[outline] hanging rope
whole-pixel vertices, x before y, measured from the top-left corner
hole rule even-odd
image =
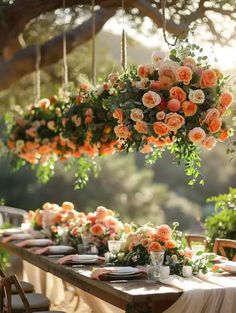
[[[174,42],[172,43],[169,42],[166,35],[166,18],[165,14],[166,4],[166,0],[162,0],[161,4],[162,8],[162,12],[163,26],[163,36],[166,43],[170,46],[175,46],[177,42],[178,38],[176,37]]]
[[[94,86],[96,83],[96,61],[95,38],[95,21],[96,23],[95,16],[95,0],[92,0],[92,79]]]
[[[41,47],[38,43],[36,46],[35,55],[35,103],[37,103],[40,99],[40,70],[41,52]]]
[[[124,1],[126,0],[122,0],[122,15],[123,13],[122,20],[123,27],[122,31],[121,46],[121,64],[124,70],[125,69],[127,68],[127,42],[126,38],[125,23],[125,8]]]
[[[63,4],[64,20],[63,38],[63,84],[65,89],[67,89],[68,85],[68,73],[67,56],[67,50],[66,33],[66,11],[65,13],[66,7],[66,0],[63,0]]]

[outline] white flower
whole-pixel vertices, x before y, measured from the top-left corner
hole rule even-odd
[[[161,62],[162,62],[167,58],[168,54],[166,52],[154,51],[151,56],[151,58],[152,64],[156,67],[154,68],[158,68]]]
[[[204,92],[200,89],[194,90],[190,89],[189,94],[189,100],[193,102],[194,103],[198,104],[202,104],[205,100],[205,96]]]

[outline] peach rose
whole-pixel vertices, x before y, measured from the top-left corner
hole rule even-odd
[[[137,69],[137,73],[140,78],[142,78],[149,77],[152,73],[153,75],[154,70],[155,70],[153,65],[139,65]]]
[[[220,112],[215,108],[211,108],[213,109],[208,109],[206,113],[206,115],[203,122],[206,122],[204,123],[209,124],[212,120],[220,117]]]
[[[107,214],[107,209],[105,207],[101,206],[99,206],[98,208],[97,206],[96,213],[96,218],[99,220],[104,220],[106,218]]]
[[[183,65],[186,67],[188,67],[192,69],[192,71],[196,71],[196,64],[195,60],[191,57],[186,57],[183,61]]]
[[[170,110],[168,111],[175,112],[176,112],[180,109],[181,105],[180,101],[176,99],[172,99],[168,101],[167,108]]]
[[[125,125],[121,124],[122,125],[118,125],[114,127],[114,131],[116,135],[118,138],[127,139],[131,134],[129,130]]]
[[[166,240],[165,247],[167,249],[174,249],[176,247],[176,243],[172,240],[168,240],[167,242]]]
[[[42,98],[44,99],[39,100],[38,105],[41,109],[47,109],[50,105],[50,100],[46,98]]]
[[[153,149],[150,145],[146,144],[145,144],[140,150],[141,153],[145,154],[153,152]]]
[[[205,131],[200,127],[194,127],[196,128],[191,129],[188,134],[188,137],[190,141],[194,143],[201,142],[205,139],[206,135]]]
[[[140,79],[142,80],[133,82],[134,86],[140,89],[146,89],[148,87],[149,83],[150,82],[148,78],[142,78]]]
[[[168,126],[165,123],[161,122],[155,122],[153,125],[153,129],[156,134],[160,136],[164,136],[168,134],[169,130]]]
[[[47,123],[47,127],[51,130],[53,130],[51,131],[55,130],[55,122],[54,121],[50,121]]]
[[[186,100],[187,96],[185,91],[181,88],[177,86],[175,86],[171,88],[170,91],[170,98],[172,99],[176,99],[180,101],[180,102],[184,102],[182,101]]]
[[[118,120],[119,123],[123,123],[123,113],[122,109],[118,108],[116,108],[113,114],[113,117]]]
[[[171,234],[172,233],[171,229],[168,225],[164,224],[160,226],[157,230],[157,235],[159,239],[163,242],[168,241],[166,240],[170,240]]]
[[[233,95],[229,92],[224,92],[220,97],[219,99],[219,103],[222,107],[226,107],[227,108],[232,104],[233,100]]]
[[[216,132],[220,131],[222,124],[222,120],[219,118],[214,118],[216,119],[212,119],[208,125],[208,130],[212,133],[218,133]]]
[[[170,131],[176,131],[182,127],[185,123],[185,119],[180,115],[176,113],[169,113],[166,115],[165,122],[165,123],[168,127]]]
[[[135,129],[138,133],[147,134],[149,130],[148,125],[147,123],[142,121],[138,121],[138,123],[137,121],[134,127]]]
[[[203,146],[208,150],[210,150],[216,145],[217,141],[213,136],[211,136],[206,138],[205,138],[202,143]]]
[[[133,121],[138,122],[136,121],[141,121],[143,119],[144,115],[142,110],[140,109],[134,108],[136,109],[132,109],[131,112],[130,117]]]
[[[184,101],[182,104],[182,109],[186,117],[188,117],[192,116],[196,114],[198,108],[196,104],[190,101]]]
[[[113,85],[118,81],[119,77],[118,73],[111,73],[108,75],[108,79],[111,83]]]
[[[207,69],[202,72],[202,73],[200,81],[200,84],[202,88],[207,88],[214,87],[217,83],[217,76],[215,71],[211,69]]]
[[[179,66],[177,63],[171,60],[165,60],[165,61],[160,63],[159,68],[159,79],[162,80],[164,76],[165,77],[168,77],[172,82],[172,83],[176,82],[176,71]]]
[[[219,141],[221,141],[222,142],[228,139],[229,135],[229,131],[226,129],[222,129],[219,135],[219,139],[218,137]]]
[[[205,100],[205,96],[204,92],[200,89],[194,90],[190,89],[189,94],[189,100],[193,102],[193,103],[202,104]]]
[[[78,227],[76,226],[74,227],[73,227],[71,231],[70,230],[71,235],[75,237],[78,236],[79,232],[80,232]]]
[[[186,66],[183,66],[179,67],[176,71],[176,75],[177,81],[182,82],[183,82],[184,85],[188,85],[192,79],[193,72],[192,71],[190,67]]]
[[[32,127],[30,128],[25,131],[27,135],[33,138],[35,138],[38,134],[36,129]]]
[[[100,236],[104,235],[105,231],[105,229],[102,225],[98,224],[94,224],[91,228],[90,226],[90,231],[92,234],[96,236]]]
[[[162,250],[163,250],[161,245],[159,245],[161,244],[157,242],[153,242],[149,244],[148,250],[151,251],[158,252],[162,252]]]
[[[125,222],[124,229],[125,234],[130,234],[132,232],[132,228],[130,224],[126,223]]]
[[[66,201],[62,203],[62,209],[68,211],[70,211],[74,209],[74,204],[72,202]]]
[[[164,111],[159,111],[161,112],[157,112],[156,115],[156,119],[159,120],[164,120],[164,119],[166,115]]]
[[[152,108],[160,104],[161,103],[161,99],[160,95],[155,92],[151,91],[149,91],[145,93],[142,98],[143,105],[147,107],[148,108]]]

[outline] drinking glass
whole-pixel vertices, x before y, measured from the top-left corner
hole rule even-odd
[[[108,240],[108,248],[110,253],[113,254],[117,254],[120,250],[123,243],[123,240]]]
[[[164,252],[161,252],[151,251],[150,254],[151,263],[152,267],[152,274],[153,280],[157,281],[159,279],[160,275],[160,267],[163,263],[164,259]]]

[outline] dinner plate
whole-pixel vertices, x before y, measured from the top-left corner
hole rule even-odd
[[[117,280],[130,279],[134,279],[139,278],[143,276],[143,272],[135,272],[137,273],[130,274],[120,275],[122,274],[118,275],[113,273],[107,273],[103,275],[106,278],[112,280]]]
[[[83,265],[90,264],[96,264],[100,261],[97,259],[92,259],[90,260],[68,260],[65,264],[75,265],[78,264],[85,264]]]
[[[73,247],[64,245],[65,246],[61,245],[57,245],[59,246],[50,246],[49,245],[48,250],[45,254],[69,254],[75,252],[75,249]]]
[[[47,246],[52,244],[51,240],[49,239],[32,239],[31,241],[30,239],[26,246],[29,247],[42,247]]]
[[[0,233],[4,236],[13,235],[23,233],[22,229],[16,228],[10,228],[8,229],[4,229],[0,231]]]
[[[138,272],[140,272],[140,270],[136,268],[127,266],[128,267],[106,267],[105,269],[109,270],[114,275],[130,275],[134,274]]]
[[[96,264],[99,260],[99,256],[97,255],[74,255],[72,259],[73,260],[69,260],[65,263],[68,264]]]
[[[236,262],[228,261],[229,262],[221,263],[217,264],[217,266],[227,272],[234,274],[236,274]]]

